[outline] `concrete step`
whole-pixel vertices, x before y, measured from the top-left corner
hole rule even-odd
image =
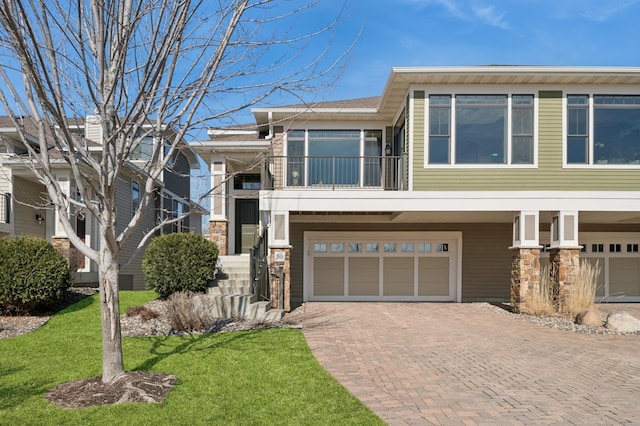
[[[222,285],[220,286],[228,285],[232,284],[247,285],[251,283],[250,277],[248,276],[243,276],[243,277],[221,278],[216,278],[210,282],[210,285]]]
[[[263,319],[267,321],[280,321],[284,317],[285,311],[281,309],[271,309],[266,312],[264,319],[263,317]]]
[[[284,311],[279,309],[272,309],[269,301],[258,301],[251,304],[248,314],[247,319],[262,320],[273,321],[277,321],[281,319],[284,315]]]
[[[215,279],[218,280],[226,280],[230,281],[239,280],[249,280],[250,278],[250,274],[247,270],[247,272],[232,272],[228,273],[225,271],[221,271],[217,273],[216,274]]]
[[[255,295],[225,294],[219,295],[211,295],[215,302],[212,304],[213,314],[216,317],[225,319],[237,317],[246,318],[251,309],[251,305],[258,299]]]
[[[207,293],[210,294],[252,294],[251,286],[247,283],[245,284],[229,283],[224,285],[212,285],[207,288]]]
[[[249,256],[219,256],[217,264],[222,267],[227,267],[229,268],[234,267],[238,267],[242,268],[243,267],[248,269],[250,264],[250,260]]]

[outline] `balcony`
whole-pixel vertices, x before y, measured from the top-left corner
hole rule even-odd
[[[329,157],[311,156],[271,156],[266,158],[262,172],[262,188],[268,190],[312,188],[317,189],[371,189],[399,191],[407,189],[407,169],[408,165],[406,156],[333,156]]]
[[[11,213],[11,194],[7,193],[3,194],[0,194],[0,223],[4,223],[6,224],[10,223]]]

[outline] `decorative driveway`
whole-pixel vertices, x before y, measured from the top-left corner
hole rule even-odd
[[[312,352],[325,369],[384,420],[392,425],[422,424],[461,425],[573,424],[577,425],[640,424],[640,336],[589,335],[551,329],[497,314],[470,304],[407,303],[328,303],[311,302],[305,306],[304,333]]]

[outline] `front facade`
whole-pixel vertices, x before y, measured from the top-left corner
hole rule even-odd
[[[79,285],[98,285],[97,266],[72,248],[64,230],[56,217],[57,213],[47,204],[48,196],[45,186],[37,180],[32,170],[30,160],[13,124],[8,117],[0,117],[0,220],[0,237],[23,236],[35,236],[48,240],[65,255],[74,271],[74,284]],[[153,228],[159,219],[193,210],[193,214],[181,222],[167,227],[161,232],[201,232],[201,219],[202,209],[190,201],[191,185],[189,175],[191,169],[199,166],[194,152],[184,149],[176,158],[171,172],[166,172],[153,194],[154,199],[136,233],[123,246],[120,259],[124,261],[131,257],[146,231]],[[135,164],[149,160],[151,140],[148,144],[142,143],[138,150],[132,155],[130,163],[118,181],[116,193],[118,233],[127,224],[135,212],[144,188],[144,178]],[[94,249],[98,247],[98,226],[90,215],[79,210],[69,212],[77,234]],[[120,269],[120,288],[127,290],[141,290],[145,288],[141,263],[142,253],[138,253],[132,261]],[[100,126],[94,117],[77,119],[73,130],[82,135],[97,156],[101,148],[91,140],[99,136]],[[69,196],[76,196],[76,185],[69,167],[62,159],[57,162],[52,151],[52,171]],[[31,127],[27,120],[25,127],[28,131]]]
[[[212,238],[224,238],[231,253],[242,253],[244,218],[229,213],[230,207],[244,209],[240,200],[252,199],[257,205],[252,221],[267,230],[272,266],[284,266],[285,305],[294,306],[304,301],[429,301],[518,300],[525,298],[530,285],[539,279],[540,267],[550,263],[569,292],[574,268],[580,261],[597,263],[600,268],[598,299],[609,301],[640,301],[640,69],[609,67],[490,67],[394,68],[380,97],[305,105],[254,109],[256,132],[220,132],[197,148],[212,164],[213,181],[219,185],[212,201]],[[227,161],[242,150],[244,159],[264,158],[254,168]],[[252,189],[242,194],[236,180],[254,182]],[[259,169],[261,174],[259,192],[255,180]]]

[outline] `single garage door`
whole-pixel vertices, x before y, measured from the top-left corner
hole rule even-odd
[[[459,301],[460,289],[461,232],[322,232],[312,231],[304,233],[305,249],[305,272],[304,299],[311,301]]]

